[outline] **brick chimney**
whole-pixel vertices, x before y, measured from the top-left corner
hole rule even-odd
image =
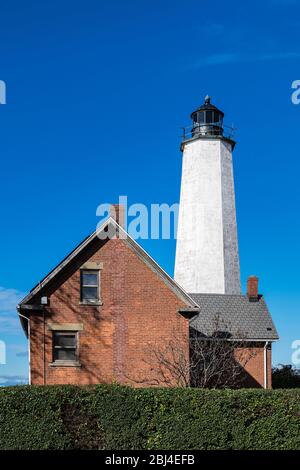
[[[255,302],[256,300],[257,302],[259,297],[258,292],[258,277],[254,276],[249,276],[247,282],[247,295],[249,299],[249,301]]]
[[[125,209],[124,205],[114,204],[113,203],[110,207],[110,216],[122,227],[124,227],[125,223]]]

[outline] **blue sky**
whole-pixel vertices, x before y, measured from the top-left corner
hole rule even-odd
[[[50,2],[3,0],[1,4],[0,57],[0,77],[7,85],[7,104],[0,106],[1,197],[0,268],[0,339],[7,343],[7,365],[0,365],[0,383],[16,383],[27,375],[26,342],[17,321],[14,307],[18,300],[97,225],[96,208],[102,202],[117,202],[119,195],[128,195],[129,203],[173,203],[179,200],[181,164],[180,141],[181,127],[190,124],[189,115],[208,92],[225,114],[225,122],[235,125],[237,145],[234,154],[237,213],[243,289],[248,274],[256,274],[282,339],[274,348],[274,363],[291,363],[291,341],[300,338],[299,245],[300,232],[299,211],[300,107],[291,103],[291,83],[300,78],[300,6],[298,1],[273,0],[245,2],[231,1],[200,2],[171,0],[133,1],[54,0]],[[169,273],[173,274],[175,241],[147,241],[140,243]]]

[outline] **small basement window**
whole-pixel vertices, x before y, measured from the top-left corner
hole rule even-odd
[[[81,301],[83,302],[90,303],[99,302],[100,298],[99,291],[99,270],[81,270]]]
[[[53,362],[64,361],[76,362],[78,359],[78,332],[57,331],[53,331]]]

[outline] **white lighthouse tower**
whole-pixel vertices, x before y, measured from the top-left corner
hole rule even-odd
[[[232,152],[236,143],[230,138],[224,136],[223,119],[224,113],[212,104],[208,95],[203,105],[191,114],[193,123],[189,134],[185,136],[181,147],[183,152],[182,173],[175,267],[175,280],[189,293],[241,294],[235,199],[232,158]]]

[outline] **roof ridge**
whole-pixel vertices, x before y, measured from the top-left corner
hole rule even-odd
[[[235,297],[247,297],[247,294],[232,294],[214,293],[189,293],[190,296],[195,295],[208,296],[212,296]]]

